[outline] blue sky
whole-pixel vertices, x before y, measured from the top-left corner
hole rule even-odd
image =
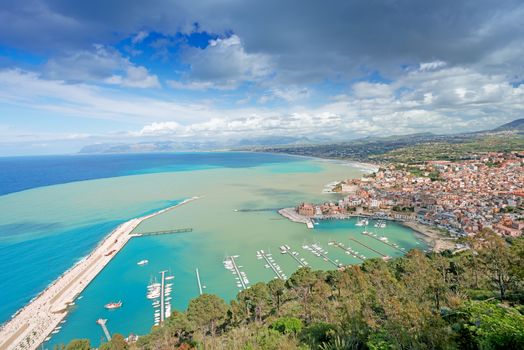
[[[74,153],[84,146],[99,143],[130,143],[168,140],[232,144],[241,139],[291,136],[311,140],[338,141],[373,135],[407,134],[421,132],[447,133],[487,129],[523,116],[524,102],[524,30],[521,21],[524,16],[524,5],[518,1],[421,1],[415,0],[383,1],[264,1],[150,1],[120,0],[80,2],[61,0],[7,1],[0,3],[0,155]]]

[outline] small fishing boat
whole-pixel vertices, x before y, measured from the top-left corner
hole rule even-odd
[[[142,260],[138,262],[137,263],[138,266],[142,266],[147,265],[149,261],[147,259],[143,259],[145,260]]]
[[[110,310],[114,309],[118,309],[118,308],[122,307],[122,302],[120,301],[118,302],[112,302],[104,305],[105,308]]]

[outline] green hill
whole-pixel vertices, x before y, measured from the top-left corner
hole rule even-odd
[[[136,343],[126,344],[121,336],[114,335],[114,341],[101,345],[100,350],[153,349],[225,349],[235,350],[312,349],[326,350],[365,349],[524,349],[524,270],[524,239],[517,239],[509,244],[488,229],[481,233],[481,240],[468,242],[473,249],[454,255],[449,252],[429,255],[415,249],[404,256],[387,262],[380,259],[368,259],[361,265],[348,266],[344,271],[315,271],[302,267],[285,281],[278,279],[265,283],[258,283],[243,291],[229,304],[217,296],[206,294],[192,300],[185,312],[174,312],[163,326],[153,328],[150,334],[141,337]],[[78,341],[69,345],[66,350],[89,349],[76,347]]]
[[[492,131],[496,132],[505,131],[513,131],[519,133],[524,133],[524,118],[520,119],[518,119],[500,126],[492,130]]]

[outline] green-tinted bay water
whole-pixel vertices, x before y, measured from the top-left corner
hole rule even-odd
[[[288,244],[315,269],[330,269],[335,267],[303,249],[303,245],[317,242],[328,251],[328,256],[345,264],[361,262],[345,254],[341,249],[328,245],[328,241],[334,239],[352,247],[368,257],[378,257],[377,253],[350,242],[350,236],[387,255],[397,256],[402,253],[361,233],[362,228],[356,227],[354,220],[320,222],[312,231],[303,225],[290,222],[273,211],[241,212],[234,209],[254,209],[293,206],[302,201],[325,201],[338,198],[332,194],[321,194],[324,184],[340,179],[360,176],[360,172],[353,168],[330,162],[305,159],[296,162],[269,164],[247,168],[224,168],[129,176],[80,182],[23,192],[24,200],[29,202],[32,192],[43,202],[47,196],[56,196],[56,200],[66,213],[72,205],[102,206],[109,212],[128,203],[133,210],[143,210],[143,204],[159,203],[198,196],[202,198],[144,222],[136,231],[143,232],[176,228],[193,228],[192,232],[168,235],[134,238],[84,291],[60,332],[45,346],[49,348],[54,344],[81,337],[90,339],[97,346],[104,334],[96,322],[97,318],[108,318],[107,326],[111,332],[143,334],[148,332],[153,324],[153,310],[146,296],[146,285],[162,270],[169,270],[175,275],[172,306],[183,311],[191,298],[198,296],[198,290],[195,269],[198,268],[206,291],[228,299],[234,298],[238,290],[233,275],[223,267],[222,262],[227,255],[238,255],[238,261],[252,283],[271,280],[275,276],[256,255],[256,251],[262,249],[272,252],[276,262],[289,277],[298,267],[297,262],[288,255],[279,254],[279,245]],[[379,233],[407,249],[423,245],[409,229],[391,223]],[[123,302],[122,308],[112,311],[104,310],[104,304],[119,300]],[[143,259],[149,259],[149,265],[140,267],[135,263]]]

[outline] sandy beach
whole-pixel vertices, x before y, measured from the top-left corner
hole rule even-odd
[[[131,233],[143,221],[190,202],[200,197],[193,197],[173,206],[158,211],[148,215],[130,220],[120,225],[101,241],[93,251],[58,278],[28,304],[17,312],[13,317],[0,328],[0,350],[30,350],[38,348],[67,315],[68,309],[77,297],[124,246],[131,239],[140,235]]]
[[[417,222],[409,221],[405,221],[400,223],[401,224],[414,230],[429,244],[432,246],[432,250],[436,252],[440,252],[449,249],[454,249],[456,241],[454,238],[448,237],[443,236],[437,229]]]

